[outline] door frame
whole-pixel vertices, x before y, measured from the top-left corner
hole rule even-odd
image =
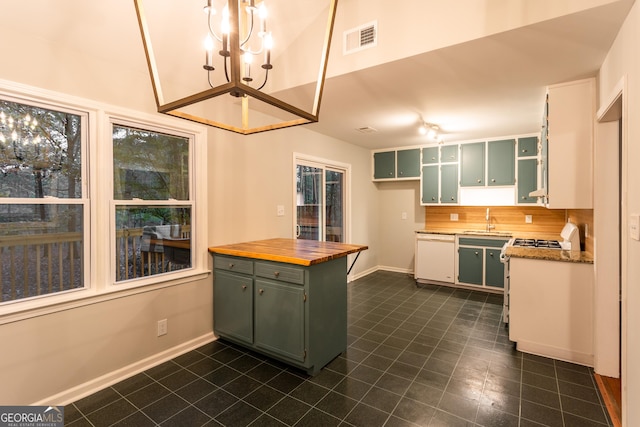
[[[628,94],[627,78],[625,74],[602,102],[596,116],[596,137],[594,163],[594,171],[606,169],[610,164],[599,165],[600,158],[597,154],[598,147],[602,150],[605,144],[615,144],[620,150],[616,159],[609,159],[617,163],[619,178],[619,233],[612,233],[597,222],[598,210],[594,209],[595,292],[594,322],[594,370],[600,375],[615,377],[619,374],[622,385],[622,399],[621,416],[624,424],[626,418],[627,398],[625,385],[627,381],[627,337],[629,332],[627,319],[628,269],[628,203],[627,199],[628,189]],[[599,262],[600,258],[606,258],[608,249],[613,247],[620,248],[619,264],[613,265]],[[611,286],[606,286],[606,278],[615,275],[620,277],[619,287],[615,289]],[[594,206],[602,210],[604,206],[597,206],[600,201],[595,184]],[[618,335],[612,338],[611,325],[618,325]],[[619,342],[612,347],[612,339],[619,337]],[[618,354],[613,354],[614,349]]]
[[[292,236],[296,239],[297,217],[297,198],[296,185],[297,165],[301,163],[306,165],[323,169],[322,183],[323,193],[323,207],[325,200],[325,175],[324,171],[328,170],[336,170],[344,172],[344,208],[343,217],[344,227],[343,234],[345,243],[350,242],[351,240],[351,165],[336,161],[301,153],[294,152],[292,162],[292,204],[293,208],[292,223]],[[325,222],[325,214],[323,208],[322,217],[322,222],[323,226]],[[325,231],[324,226],[320,236],[324,237]]]

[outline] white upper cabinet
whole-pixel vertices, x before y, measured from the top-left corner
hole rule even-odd
[[[595,95],[595,78],[548,86],[548,125],[547,134],[548,144],[547,159],[541,159],[547,162],[546,207],[556,209],[591,209],[593,205],[593,146],[594,120],[596,108]]]

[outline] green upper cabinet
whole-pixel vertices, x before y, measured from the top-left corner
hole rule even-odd
[[[420,154],[421,150],[420,148],[393,150],[373,153],[373,180],[419,179],[421,166]]]
[[[518,138],[518,148],[517,153],[518,157],[530,157],[537,156],[537,151],[538,138],[534,136],[530,137]]]
[[[460,183],[461,186],[485,186],[485,141],[476,143],[462,144],[460,150],[461,161],[460,172],[461,176]]]
[[[382,152],[377,152],[373,154],[374,162],[374,179],[391,179],[395,178],[395,162],[396,154],[395,149],[394,151]]]
[[[422,167],[422,173],[421,184],[422,192],[421,201],[423,205],[428,204],[437,204],[439,200],[439,165],[426,165]]]
[[[537,189],[537,158],[518,159],[518,171],[517,190],[518,194],[516,203],[533,204],[537,203],[537,197],[530,197],[529,194]]]
[[[425,164],[437,164],[438,162],[439,155],[437,146],[433,147],[424,147],[422,150],[422,163]]]
[[[443,163],[454,162],[458,162],[458,152],[459,150],[458,145],[447,145],[441,147],[441,153],[440,162]]]
[[[419,178],[420,174],[420,151],[419,147],[414,149],[398,150],[397,153],[397,178]]]
[[[490,141],[487,145],[488,180],[487,185],[494,186],[515,185],[515,139],[508,139],[506,140]]]
[[[440,166],[441,182],[440,193],[441,191],[441,203],[455,204],[458,203],[458,164],[445,164]]]

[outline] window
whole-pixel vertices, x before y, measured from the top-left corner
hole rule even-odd
[[[88,199],[85,172],[87,114],[3,96],[0,100],[0,281],[2,285],[1,303],[11,302],[78,289],[86,288],[87,276],[85,247],[88,231]]]
[[[112,127],[113,155],[113,194],[115,209],[115,277],[117,282],[176,271],[192,267],[191,249],[192,245],[191,232],[193,203],[190,188],[190,148],[192,139],[188,136],[114,123]]]
[[[295,181],[296,185],[295,191],[296,213],[295,236],[299,239],[340,242],[346,242],[346,212],[346,179],[348,175],[348,167],[344,165],[338,165],[318,159],[307,159],[300,157],[296,157]]]

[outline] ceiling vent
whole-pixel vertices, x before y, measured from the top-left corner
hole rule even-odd
[[[356,52],[365,49],[377,46],[377,21],[374,21],[344,32],[343,43],[343,53],[344,55]]]
[[[363,127],[357,128],[358,131],[362,133],[368,134],[377,132],[377,129],[367,126]]]

